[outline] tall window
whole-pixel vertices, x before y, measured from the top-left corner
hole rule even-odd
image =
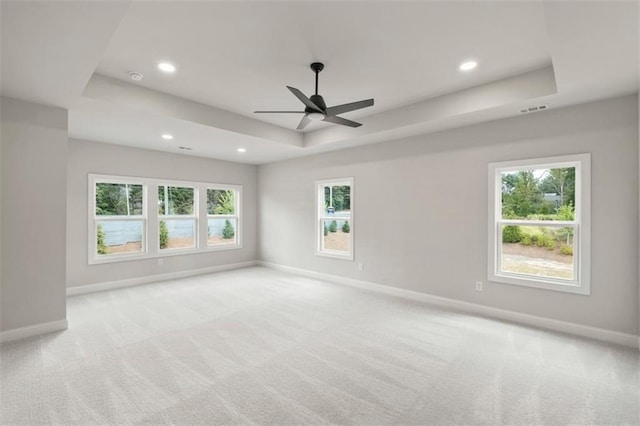
[[[141,182],[113,179],[106,180],[96,180],[93,187],[93,198],[92,231],[90,235],[90,248],[92,255],[97,257],[116,256],[124,257],[138,254],[145,251],[146,210],[145,199],[146,188]]]
[[[192,187],[158,185],[159,245],[160,250],[195,248],[197,244],[196,239],[196,202],[195,189]]]
[[[496,163],[489,164],[490,198],[489,255],[489,280],[499,282],[584,294],[590,294],[590,154]]]
[[[333,180],[325,180],[316,182],[317,200],[317,253],[321,255],[353,260],[353,177]]]
[[[236,246],[240,243],[238,234],[239,226],[239,213],[240,187],[218,187],[218,188],[207,188],[207,242],[208,246],[213,248],[217,247]]]
[[[88,263],[92,264],[189,254],[208,251],[233,249],[242,247],[241,207],[242,189],[241,185],[222,185],[211,183],[89,174],[89,250]]]

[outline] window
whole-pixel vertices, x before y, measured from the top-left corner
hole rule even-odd
[[[353,260],[353,178],[345,178],[344,179],[328,180],[316,182],[317,200],[317,254],[328,256]]]
[[[98,179],[93,187],[93,196],[94,202],[91,216],[90,247],[93,257],[125,257],[145,252],[146,234],[146,214],[145,195],[146,187],[139,182],[113,179],[106,180]]]
[[[191,249],[195,248],[197,244],[196,237],[196,193],[193,187],[172,186],[166,185],[158,185],[159,246],[160,250],[187,249]]]
[[[492,281],[590,295],[590,154],[580,154],[567,156],[496,163],[489,164],[489,252],[488,279]]]
[[[232,245],[239,245],[239,238],[238,234],[239,226],[239,213],[240,187],[220,187],[216,188],[207,188],[207,245],[211,248],[224,247]]]
[[[89,264],[93,264],[194,253],[207,251],[241,248],[241,186],[208,183],[165,180],[89,174]],[[157,209],[147,207],[158,205]]]

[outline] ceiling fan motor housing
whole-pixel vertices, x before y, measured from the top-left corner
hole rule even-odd
[[[326,105],[324,100],[322,96],[320,95],[311,95],[309,99],[317,106],[324,111],[325,109],[326,111]],[[306,112],[313,111],[308,108],[305,109],[310,111],[304,111]]]

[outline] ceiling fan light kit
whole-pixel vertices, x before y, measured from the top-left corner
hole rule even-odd
[[[254,111],[254,113],[291,113],[304,114],[296,129],[302,130],[312,121],[323,121],[351,127],[358,127],[363,124],[340,117],[336,115],[368,107],[374,105],[374,99],[370,99],[329,107],[328,108],[322,96],[318,94],[318,75],[324,68],[324,64],[318,62],[314,62],[309,66],[315,74],[315,94],[310,97],[308,97],[299,90],[293,87],[286,86],[305,106],[305,111]]]

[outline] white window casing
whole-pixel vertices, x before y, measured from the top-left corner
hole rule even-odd
[[[355,230],[354,219],[354,180],[351,176],[346,178],[342,178],[322,180],[315,182],[316,197],[316,219],[315,223],[316,245],[316,255],[346,260],[354,260],[354,234]],[[324,235],[325,223],[331,223],[332,221],[347,222],[350,229],[348,233],[348,250],[339,250],[326,247]],[[341,211],[337,213],[341,216],[335,216],[327,211],[325,207],[325,188],[331,188],[337,186],[348,186],[350,190],[349,195],[350,202],[348,211]],[[344,233],[340,229],[338,232],[343,235],[344,239]]]
[[[489,163],[488,183],[489,187],[488,214],[488,281],[539,288],[585,295],[589,295],[591,290],[590,285],[590,225],[591,217],[590,206],[591,202],[590,191],[590,153],[553,157]],[[513,219],[502,218],[502,173],[558,168],[575,168],[575,200],[574,221]],[[552,228],[571,228],[573,237],[573,271],[571,279],[558,278],[546,275],[538,275],[502,270],[503,226],[518,226]]]
[[[242,185],[220,184],[205,182],[180,181],[165,179],[89,174],[88,179],[89,198],[88,207],[88,261],[90,265],[97,264],[209,252],[220,250],[238,249],[242,247]],[[96,187],[97,183],[117,184],[142,185],[142,214],[125,216],[113,215],[96,215]],[[130,221],[142,221],[142,245],[140,252],[114,253],[103,255],[97,254],[97,224],[109,221],[123,222]],[[194,188],[193,196],[194,200],[193,213],[188,215],[177,214],[163,215],[159,214],[157,206],[159,202],[157,191],[162,186]],[[194,242],[192,247],[160,249],[159,238],[161,221],[190,221],[194,226],[193,236]],[[235,234],[233,243],[222,244],[215,246],[208,244],[208,217],[223,218],[233,220],[235,225]],[[217,215],[211,216],[207,214],[207,189],[233,191],[234,197],[234,215]]]

